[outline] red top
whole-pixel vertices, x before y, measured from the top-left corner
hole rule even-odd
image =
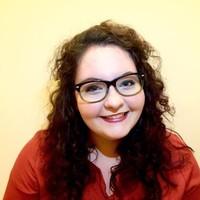
[[[3,200],[48,200],[50,199],[44,187],[44,178],[41,174],[40,170],[42,162],[42,158],[39,152],[39,144],[42,135],[40,131],[27,143],[19,155],[12,170],[7,187]],[[178,171],[174,172],[170,174],[172,180],[179,186],[167,193],[163,196],[162,200],[200,200],[200,169],[192,153],[187,149],[188,161],[186,166],[182,169]],[[95,175],[96,179],[95,181],[86,186],[83,196],[83,200],[117,200],[117,197],[113,195],[109,196],[106,193],[106,189],[103,177],[100,170],[96,166],[91,163],[91,167],[92,171]],[[133,189],[129,186],[126,192],[123,196],[123,200],[141,200],[143,196],[143,190],[142,186],[139,182],[136,187],[136,184]],[[172,134],[169,138],[170,142],[174,144],[181,144],[180,139],[176,135]],[[160,182],[163,192],[165,189],[165,184],[160,178]],[[176,159],[177,153],[174,154],[172,159]]]

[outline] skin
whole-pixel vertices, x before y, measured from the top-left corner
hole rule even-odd
[[[144,92],[143,90],[136,95],[127,97],[121,95],[117,92],[113,86],[111,86],[108,93],[107,97],[103,100],[99,102],[95,103],[88,103],[82,100],[78,92],[76,90],[76,97],[78,109],[84,122],[85,122],[89,129],[89,133],[92,141],[95,145],[104,155],[108,156],[113,157],[117,156],[116,148],[122,138],[126,136],[129,132],[135,125],[141,115],[144,106],[145,98]],[[89,78],[96,78],[110,81],[128,72],[137,72],[135,64],[127,52],[121,48],[117,46],[113,45],[109,45],[105,46],[92,46],[88,48],[79,61],[79,62],[75,79],[75,83],[77,84]]]

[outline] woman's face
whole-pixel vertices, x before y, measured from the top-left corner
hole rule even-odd
[[[111,141],[113,142],[118,141],[127,135],[131,129],[135,126],[142,112],[144,106],[145,98],[144,91],[142,90],[137,94],[133,96],[123,96],[119,94],[113,86],[110,86],[107,96],[100,102],[92,103],[85,102],[80,96],[79,92],[76,91],[76,97],[78,109],[83,120],[88,127],[90,131],[90,135],[94,140],[103,141]],[[81,58],[79,62],[75,80],[76,85],[77,84],[86,80],[100,79],[102,80],[111,81],[121,76],[126,73],[137,72],[136,66],[131,58],[127,52],[117,46],[113,45],[109,45],[105,46],[92,46],[88,48]]]

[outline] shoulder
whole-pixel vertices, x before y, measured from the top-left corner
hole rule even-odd
[[[175,162],[175,161],[183,159],[189,156],[190,158],[193,154],[193,151],[191,147],[189,147],[178,133],[170,130],[167,130],[166,135],[165,145],[169,150],[171,154],[171,160]]]
[[[34,151],[34,153],[40,149],[40,145],[42,142],[44,138],[45,134],[45,132],[43,131],[39,131],[37,132],[36,132],[32,138],[27,142],[23,148],[20,153],[21,154],[28,152],[29,153],[33,153]]]
[[[186,163],[182,166],[187,169],[187,168],[195,166],[195,167],[199,169],[198,163],[197,162],[193,154],[193,152],[192,148],[188,146],[178,133],[170,131],[168,131],[167,134],[166,145],[170,151],[171,153],[171,158],[172,162],[183,161],[181,162]]]
[[[43,140],[44,136],[44,132],[43,131],[39,131],[28,141],[22,149],[17,158],[15,163],[14,168],[19,167],[26,166],[28,165],[34,167],[37,163],[37,162],[41,155],[41,147]]]
[[[179,147],[186,146],[186,144],[179,134],[176,132],[171,130],[167,130],[166,133],[167,138],[167,142],[171,143],[173,146]]]

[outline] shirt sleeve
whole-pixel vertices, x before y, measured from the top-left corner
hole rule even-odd
[[[39,144],[38,140],[38,134],[36,134],[25,146],[20,153],[17,158],[14,165],[10,175],[6,190],[4,196],[3,200],[15,200],[13,199],[20,200],[39,200],[39,185],[36,172],[37,168],[36,163],[38,155],[38,149]]]
[[[200,169],[197,162],[194,157],[192,153],[191,152],[189,159],[189,166],[185,172],[184,170],[183,176],[185,180],[186,184],[186,189],[185,193],[184,198],[183,200],[196,200],[200,199]]]
[[[177,156],[178,154],[180,159],[180,155],[183,155],[184,156],[185,164],[182,170],[180,170],[181,175],[179,178],[178,174],[175,174],[174,179],[180,187],[179,186],[179,191],[184,194],[183,195],[181,199],[186,200],[200,200],[200,169],[198,164],[191,150],[187,148],[181,148],[186,145],[185,144],[183,140],[181,138],[174,134],[171,134],[170,140],[172,144],[176,146],[179,150],[180,151],[173,151],[173,156],[175,161],[177,160]],[[176,181],[176,177],[178,177],[177,179]]]

